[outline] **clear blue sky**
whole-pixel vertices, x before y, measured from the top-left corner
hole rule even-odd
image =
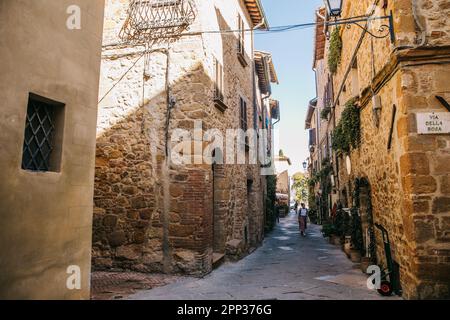
[[[275,126],[279,131],[279,148],[283,149],[285,155],[290,157],[292,162],[290,174],[303,170],[302,163],[308,157],[307,134],[305,130],[305,118],[308,102],[316,96],[314,71],[312,71],[313,55],[313,46],[314,28],[305,29],[279,33],[255,35],[255,49],[271,52],[280,82],[278,86],[274,85],[272,97],[280,101],[281,113],[281,121]],[[323,4],[323,0],[261,0],[270,26],[275,26],[314,22],[316,9]]]

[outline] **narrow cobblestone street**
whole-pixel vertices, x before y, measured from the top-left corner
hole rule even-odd
[[[307,238],[300,238],[295,214],[291,213],[289,217],[285,218],[267,238],[262,246],[252,254],[237,263],[226,263],[203,279],[191,278],[183,278],[176,282],[165,286],[146,291],[142,291],[128,297],[128,299],[147,300],[171,299],[176,300],[227,299],[261,300],[286,299],[383,299],[375,292],[366,288],[366,277],[360,270],[359,266],[352,263],[339,248],[327,243],[320,233],[320,226],[310,225]]]

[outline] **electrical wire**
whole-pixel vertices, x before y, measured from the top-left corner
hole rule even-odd
[[[281,33],[302,30],[309,28],[314,27],[321,25],[326,24],[326,22],[309,22],[311,23],[306,23],[286,25],[271,27],[266,30],[244,29],[222,30],[216,30],[193,32],[187,32],[177,35],[177,39],[184,36],[193,36],[207,34],[224,34],[231,33],[252,32],[256,35],[260,35]],[[133,64],[113,86],[99,101],[100,104],[106,97],[123,79],[140,60],[144,56],[146,52],[144,51]],[[349,18],[344,18],[339,20],[344,23],[349,22],[356,18],[365,18],[370,19],[371,15],[367,16],[360,16]],[[102,46],[105,47],[120,45],[125,45],[126,43],[113,43]],[[159,39],[163,39],[166,37],[162,37]]]
[[[135,66],[141,59],[146,53],[147,52],[143,52],[136,60],[132,65],[120,78],[103,96],[98,102],[99,105],[112,91],[123,79]]]
[[[285,25],[273,27],[271,27],[266,30],[256,29],[258,30],[250,29],[243,29],[221,30],[214,30],[206,31],[194,32],[192,33],[211,34],[235,33],[244,32],[253,32],[256,34],[261,34],[287,31],[295,29],[301,29],[309,27],[313,27],[317,25],[319,25],[319,23],[313,22],[311,23],[293,24],[289,25]]]
[[[251,29],[235,30],[223,30],[211,31],[195,32],[180,34],[179,37],[183,36],[205,34],[221,34],[243,32],[253,32],[257,34],[279,33],[298,30],[316,26],[319,23],[304,23],[302,24],[298,24],[279,26],[273,27],[267,30],[255,30]],[[103,96],[97,103],[101,103],[123,79],[135,66],[142,58],[148,51],[144,51],[143,53],[139,55],[135,62],[132,65],[121,77]],[[110,44],[109,46],[114,44]]]
[[[270,27],[266,30],[249,28],[245,29],[215,30],[195,31],[181,33],[175,36],[171,35],[167,36],[162,36],[158,38],[160,40],[172,38],[177,38],[177,39],[188,36],[197,36],[207,34],[226,34],[248,32],[252,32],[256,35],[262,35],[280,33],[301,30],[323,25],[327,25],[327,22],[314,22],[295,24],[285,25]],[[339,24],[350,24],[355,22],[355,19],[360,19],[360,21],[365,21],[383,19],[387,17],[372,17],[372,15],[362,15],[349,18],[343,18],[339,19]],[[111,47],[123,45],[128,44],[124,42],[118,42],[116,43],[112,43],[104,44],[103,47]],[[335,25],[335,22],[331,22],[331,25]]]

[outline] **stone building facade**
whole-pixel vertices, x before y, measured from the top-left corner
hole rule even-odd
[[[48,0],[44,1],[26,0],[22,1],[2,0],[0,4],[0,92],[2,97],[0,123],[1,128],[0,141],[0,214],[2,221],[0,225],[0,299],[90,299],[90,289],[92,217],[97,104],[104,5],[103,1],[79,0]],[[70,275],[74,275],[79,278],[68,282]]]
[[[363,222],[371,214],[374,223],[383,225],[389,233],[394,261],[399,268],[401,287],[405,298],[442,298],[450,296],[450,224],[450,191],[448,180],[450,175],[449,156],[450,134],[420,134],[420,114],[447,113],[445,101],[450,101],[449,77],[450,39],[450,6],[448,1],[408,0],[402,1],[344,1],[342,19],[374,12],[377,16],[388,15],[392,10],[395,35],[393,44],[389,38],[375,39],[357,27],[341,28],[342,54],[336,73],[328,72],[332,79],[332,110],[327,122],[328,132],[332,132],[339,122],[346,102],[354,97],[360,113],[361,142],[358,148],[353,148],[349,154],[338,154],[334,151],[331,158],[333,167],[334,191],[341,202],[345,202],[349,207],[357,204]],[[384,263],[384,255],[381,238],[377,233],[376,244],[376,255],[380,264]],[[324,58],[326,62],[329,51],[329,41],[326,42]],[[314,112],[319,113],[327,104],[319,103]],[[318,84],[318,88],[326,88],[326,77]],[[380,24],[375,23],[370,30],[375,33]]]
[[[289,173],[289,168],[292,164],[290,158],[284,155],[280,154],[279,156],[275,157],[275,165],[277,177],[276,191],[277,195],[278,205],[285,205],[290,206],[291,198],[291,177]],[[288,212],[283,213],[288,215]]]
[[[191,1],[195,8],[195,19],[183,35],[170,41],[156,41],[149,45],[128,42],[120,38],[121,30],[127,18],[129,1],[107,0],[106,4],[97,139],[97,150],[95,178],[93,244],[93,267],[98,270],[111,269],[201,275],[211,271],[214,261],[226,255],[230,259],[242,257],[251,249],[259,245],[263,237],[264,223],[263,207],[265,187],[265,177],[261,175],[260,163],[231,164],[220,161],[222,155],[225,159],[234,157],[232,153],[227,154],[219,142],[213,145],[204,139],[203,131],[214,129],[225,137],[228,129],[257,128],[262,126],[264,109],[258,84],[263,80],[255,70],[252,28],[266,28],[266,23],[260,2],[255,0],[240,1],[236,0]],[[179,140],[171,141],[180,129],[193,139],[183,144],[191,153],[192,164],[178,163],[171,156]],[[215,156],[215,161],[209,163],[202,158],[202,154]],[[251,147],[245,154],[246,159],[254,151]],[[236,146],[247,150],[242,143]],[[242,32],[225,32],[231,30],[242,30]],[[167,7],[175,3],[167,1]]]

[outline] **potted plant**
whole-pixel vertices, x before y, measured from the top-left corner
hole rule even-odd
[[[361,262],[361,258],[364,248],[362,231],[361,220],[359,216],[357,208],[352,208],[351,213],[351,217],[349,225],[351,226],[350,229],[351,241],[352,247],[350,251],[350,257],[351,261],[357,263]]]
[[[341,237],[338,235],[333,235],[333,244],[337,246],[341,246]]]
[[[328,238],[330,243],[331,243],[332,236],[335,234],[335,230],[334,225],[330,223],[327,223],[322,226],[322,233],[325,238]]]
[[[345,237],[344,250],[344,251],[348,258],[350,258],[350,250],[352,249],[351,240],[351,236],[346,235]]]

